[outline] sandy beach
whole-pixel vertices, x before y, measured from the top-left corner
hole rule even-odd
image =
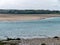
[[[53,17],[60,17],[60,15],[58,14],[0,14],[0,21],[20,21],[31,20],[35,20],[48,18]]]

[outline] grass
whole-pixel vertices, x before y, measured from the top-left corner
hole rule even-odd
[[[5,45],[1,42],[3,41],[0,41],[0,45]]]

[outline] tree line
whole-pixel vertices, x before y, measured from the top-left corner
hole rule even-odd
[[[8,10],[0,9],[0,14],[60,14],[60,11],[56,10],[51,10],[53,11],[49,10]]]

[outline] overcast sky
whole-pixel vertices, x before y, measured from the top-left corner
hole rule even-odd
[[[0,0],[0,9],[45,9],[56,10],[60,10],[60,1],[58,0]]]

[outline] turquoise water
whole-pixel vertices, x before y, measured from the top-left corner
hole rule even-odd
[[[6,21],[2,22],[1,20],[0,25],[0,37],[7,37],[5,36],[12,37],[21,37],[19,38],[25,37],[23,38],[31,37],[29,38],[36,37],[48,37],[52,36],[50,37],[56,36],[60,36],[60,17],[57,17],[53,18],[49,18],[40,20],[36,20],[24,21],[20,21],[8,22]]]

